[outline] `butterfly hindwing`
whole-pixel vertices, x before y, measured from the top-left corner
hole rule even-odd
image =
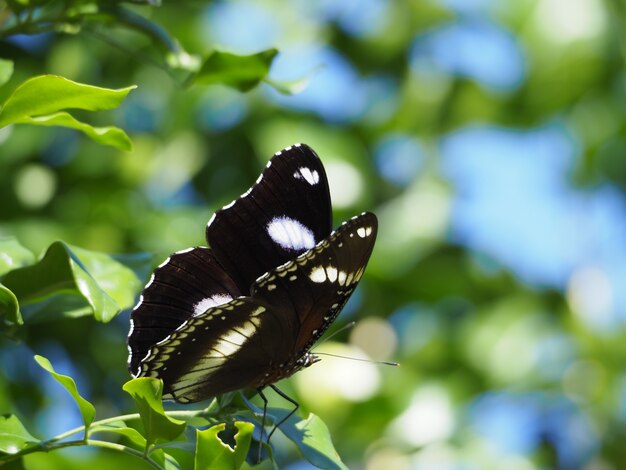
[[[289,354],[286,345],[275,342],[276,335],[287,337],[293,335],[293,329],[277,312],[250,297],[241,297],[226,304],[212,308],[200,315],[191,318],[165,340],[155,346],[142,364],[142,375],[158,377],[164,381],[164,398],[170,398],[182,402],[193,402],[241,388],[260,386],[264,380],[264,374]]]
[[[218,263],[210,249],[198,247],[173,254],[157,268],[141,295],[139,301],[131,314],[131,331],[128,338],[129,352],[129,366],[131,373],[135,375],[140,362],[148,353],[151,347],[168,336],[185,321],[194,315],[207,309],[212,306],[228,302],[242,294],[234,282]]]
[[[206,233],[207,241],[226,270],[235,280],[242,290],[247,291],[257,278],[275,267],[288,261],[311,248],[330,234],[332,227],[332,216],[329,189],[325,171],[319,158],[313,150],[304,144],[298,144],[277,153],[270,161],[255,184],[239,198],[215,213],[207,226]]]

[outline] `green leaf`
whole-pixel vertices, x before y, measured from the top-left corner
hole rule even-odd
[[[0,452],[11,454],[17,453],[23,449],[39,443],[39,440],[31,435],[25,428],[19,419],[14,415],[4,415],[0,417]]]
[[[91,314],[99,321],[106,322],[112,319],[123,309],[132,305],[135,293],[141,285],[134,272],[108,255],[77,248],[71,248],[62,242],[55,242],[48,249],[40,261],[34,265],[10,271],[3,279],[4,284],[13,291],[21,305],[46,300],[56,295],[67,294],[80,297],[82,305],[87,305]]]
[[[123,149],[130,149],[130,140],[122,130],[114,127],[95,128],[77,120],[70,115],[59,111],[70,109],[79,109],[91,111],[106,110],[118,107],[127,95],[135,86],[115,90],[78,83],[56,75],[42,75],[30,79],[21,84],[9,97],[0,111],[0,128],[10,124],[25,123],[46,126],[56,125],[73,128],[81,131],[98,143],[110,145]]]
[[[23,321],[19,307],[18,301],[13,292],[4,285],[0,284],[0,317],[6,322],[19,325],[23,325]]]
[[[0,59],[0,86],[4,85],[9,80],[13,73],[14,69],[14,65],[13,61],[4,59]]]
[[[126,438],[137,448],[142,449],[146,447],[146,439],[142,436],[140,432],[133,428],[129,427],[122,421],[118,421],[105,424],[97,424],[91,427],[89,431],[90,438],[93,434],[106,432],[120,435]]]
[[[218,434],[225,429],[225,423],[221,423],[213,426],[205,430],[197,430],[197,439],[194,470],[201,470],[209,469],[222,470],[237,470],[243,465],[250,446],[254,424],[242,421],[236,421],[235,425],[238,431],[235,437],[235,448],[233,449],[222,441],[219,437]]]
[[[272,61],[279,51],[275,49],[269,49],[258,53],[244,56],[218,51],[213,52],[203,63],[200,69],[194,78],[194,82],[200,84],[223,84],[237,89],[241,91],[247,91],[258,85],[261,80],[265,79],[269,71]]]
[[[23,123],[44,126],[59,126],[76,129],[84,133],[92,140],[100,144],[113,146],[122,150],[132,150],[132,145],[131,140],[124,131],[114,126],[100,127],[95,127],[79,121],[65,111],[53,114],[34,117],[27,117],[20,119],[19,123]]]
[[[9,96],[0,112],[0,127],[19,121],[24,118],[46,115],[67,109],[81,109],[91,111],[114,109],[119,106],[128,93],[136,87],[132,86],[115,90],[78,83],[56,75],[42,75],[27,80],[23,83]]]
[[[303,91],[308,85],[310,81],[310,77],[306,77],[300,79],[288,81],[280,81],[274,80],[267,78],[264,81],[275,89],[281,93],[285,95],[291,95],[299,93]]]
[[[317,467],[332,470],[338,469],[347,470],[347,468],[343,462],[335,449],[328,429],[324,422],[317,416],[311,413],[305,420],[293,415],[278,428],[283,434],[297,445],[302,454],[309,462]],[[268,410],[268,415],[273,416],[275,420],[279,421],[285,417],[289,412],[289,410],[277,409],[273,408]]]
[[[97,252],[74,246],[68,245],[71,250],[90,275],[95,279],[98,284],[115,302],[119,306],[123,309],[133,306],[135,302],[135,296],[138,290],[142,287],[142,283],[133,270],[128,267],[117,259],[105,253]],[[144,255],[137,255],[134,263],[138,263],[140,257],[142,263],[147,264],[151,258]]]
[[[15,238],[5,238],[0,240],[0,276],[14,269],[34,263],[35,257],[32,252],[31,252],[20,244]]]
[[[132,396],[136,403],[144,426],[144,435],[147,441],[147,447],[158,442],[167,442],[176,439],[184,430],[186,426],[186,422],[167,417],[163,408],[162,397],[163,385],[162,381],[154,378],[143,377],[131,380],[123,385],[123,389]]]
[[[52,375],[54,379],[62,385],[70,394],[75,401],[81,413],[85,428],[85,436],[87,436],[87,431],[95,416],[95,407],[88,401],[79,394],[77,387],[74,381],[71,377],[56,373],[48,359],[37,354],[35,357],[36,362],[44,369]]]

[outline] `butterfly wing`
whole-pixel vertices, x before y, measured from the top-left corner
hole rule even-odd
[[[227,304],[212,308],[202,314],[188,320],[169,336],[151,349],[150,353],[141,364],[142,375],[161,378],[164,383],[164,398],[171,399],[184,403],[199,401],[231,391],[251,386],[260,380],[279,349],[273,341],[270,332],[278,333],[281,329],[281,323],[274,311],[250,298],[238,298]]]
[[[253,297],[281,311],[288,312],[293,318],[292,322],[297,325],[291,348],[293,355],[300,356],[308,351],[335,319],[355,289],[364,271],[374,246],[378,225],[376,215],[366,212],[345,222],[326,239],[319,243],[316,247],[259,279],[253,288]]]
[[[313,150],[304,144],[298,144],[275,154],[255,184],[239,198],[215,213],[207,225],[206,238],[219,261],[233,278],[242,291],[247,292],[258,277],[310,249],[330,234],[332,226],[332,216],[329,189],[325,171],[319,158]]]
[[[131,313],[131,327],[128,339],[129,359],[129,369],[134,376],[138,375],[140,362],[149,352],[152,346],[164,339],[189,318],[213,306],[225,303],[241,295],[238,287],[217,261],[211,250],[207,248],[199,247],[179,252],[172,255],[156,269],[141,295],[137,304]]]
[[[254,284],[252,297],[240,297],[226,304],[214,307],[187,320],[166,338],[152,348],[149,354],[141,363],[141,375],[160,377],[164,382],[164,397],[183,402],[197,401],[237,389],[267,385],[290,375],[305,365],[303,358],[313,344],[334,320],[356,286],[364,270],[374,245],[377,223],[374,214],[365,213],[348,221],[316,246],[265,275]]]

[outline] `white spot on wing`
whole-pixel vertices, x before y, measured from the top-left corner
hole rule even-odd
[[[328,266],[326,269],[326,274],[330,282],[335,282],[337,279],[338,272],[336,268],[332,266]]]
[[[365,238],[366,236],[366,229],[363,227],[361,227],[357,229],[357,233],[361,238]]]
[[[300,167],[299,170],[295,172],[293,176],[298,179],[302,178],[307,181],[310,185],[314,186],[318,183],[320,178],[318,172],[307,167]]]
[[[313,232],[298,221],[285,216],[272,218],[267,227],[267,231],[271,239],[285,249],[297,250],[310,249],[315,246],[315,240]]]
[[[212,307],[224,304],[232,300],[231,296],[227,294],[217,294],[210,297],[204,299],[198,302],[194,305],[194,309],[193,316],[199,315],[203,313],[208,309]]]
[[[319,266],[312,269],[310,275],[309,273],[309,278],[314,282],[318,283],[322,283],[326,281],[326,273],[325,269],[321,266]]]

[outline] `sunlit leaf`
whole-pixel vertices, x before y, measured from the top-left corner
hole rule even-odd
[[[114,146],[123,149],[130,149],[130,141],[123,131],[113,127],[95,128],[85,123],[80,122],[67,113],[60,113],[60,111],[71,109],[79,109],[91,111],[106,110],[118,107],[134,86],[115,90],[78,83],[56,75],[44,75],[29,79],[16,88],[6,101],[0,111],[0,128],[10,124],[25,123],[46,126],[61,126],[73,128],[81,131],[98,143]]]
[[[68,245],[71,250],[78,258],[86,270],[97,282],[100,288],[103,289],[123,310],[134,305],[136,292],[142,287],[142,283],[132,269],[128,267],[120,261],[130,259],[130,257],[115,257],[105,253],[97,252],[74,246]],[[135,266],[145,265],[149,263],[152,257],[144,254],[139,254],[133,257]]]
[[[0,240],[0,276],[11,270],[34,263],[35,257],[32,252],[31,252],[20,244],[15,238],[5,238]]]
[[[139,411],[144,428],[144,437],[146,438],[148,446],[158,442],[171,441],[177,438],[184,430],[186,426],[186,422],[167,417],[163,408],[162,397],[163,385],[162,381],[152,378],[143,377],[130,380],[124,384],[123,389],[132,396],[136,403]]]
[[[86,433],[95,416],[95,407],[88,401],[79,394],[77,387],[74,381],[71,377],[57,373],[52,366],[48,359],[37,354],[35,357],[36,362],[44,369],[52,375],[54,379],[62,385],[70,394],[78,406],[82,416],[86,431]]]
[[[194,82],[200,84],[223,84],[237,89],[241,91],[248,91],[256,86],[267,76],[272,62],[278,51],[275,49],[269,49],[258,53],[250,55],[237,55],[229,53],[217,51],[213,52],[204,62],[194,79]]]
[[[172,455],[166,453],[164,449],[156,449],[150,453],[151,459],[155,461],[165,470],[180,470],[181,466]]]
[[[89,436],[99,433],[111,433],[123,436],[129,440],[136,448],[143,449],[146,445],[146,439],[142,436],[140,432],[133,428],[129,427],[122,421],[111,422],[113,423],[100,424],[96,424],[89,429]]]
[[[283,94],[287,95],[291,95],[299,93],[303,91],[308,85],[310,81],[310,77],[306,77],[300,79],[288,81],[280,81],[267,78],[264,81],[278,91]]]
[[[24,117],[18,122],[23,123],[44,126],[59,126],[71,128],[81,131],[88,136],[91,140],[104,145],[110,145],[123,150],[131,150],[132,146],[131,140],[124,131],[116,127],[111,126],[103,127],[95,127],[77,120],[65,111],[53,114],[34,117]]]
[[[128,93],[136,87],[132,86],[115,90],[78,83],[56,75],[43,75],[29,79],[16,88],[5,102],[0,114],[0,127],[16,122],[23,118],[47,115],[68,109],[80,109],[93,111],[113,109],[119,106]]]
[[[40,441],[31,435],[25,428],[19,419],[14,415],[4,415],[0,417],[0,452],[11,454],[14,454],[27,447],[34,445]]]
[[[13,73],[14,69],[14,65],[13,61],[4,59],[0,59],[0,86],[4,85],[11,77]]]
[[[6,322],[19,325],[23,324],[23,320],[19,309],[19,305],[17,299],[11,290],[0,283],[0,318]]]
[[[210,469],[223,470],[238,469],[243,465],[250,446],[254,425],[251,423],[240,421],[235,422],[238,431],[235,437],[235,448],[233,449],[221,440],[218,434],[225,429],[225,423],[221,423],[204,430],[197,430],[197,444],[195,458],[195,470],[203,470]]]
[[[132,305],[134,294],[139,286],[139,281],[131,270],[108,255],[77,248],[72,248],[61,242],[55,242],[50,246],[41,260],[33,265],[11,271],[4,277],[3,282],[15,295],[22,306],[27,303],[39,302],[58,294],[71,294],[80,297],[97,320],[106,322],[112,319],[123,309]]]

